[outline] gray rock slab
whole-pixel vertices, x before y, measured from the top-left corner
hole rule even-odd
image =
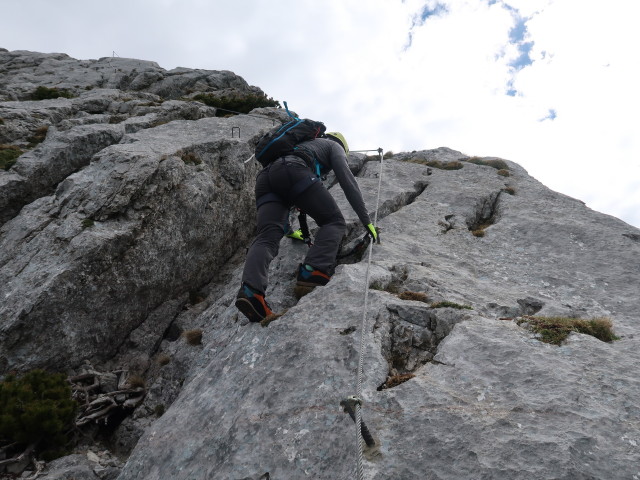
[[[244,214],[254,206],[253,189],[256,165],[243,163],[251,154],[246,142],[232,137],[231,127],[240,128],[247,141],[261,133],[266,122],[249,117],[232,119],[204,119],[197,121],[177,121],[128,136],[123,143],[100,150],[90,165],[62,181],[54,194],[29,204],[0,230],[1,319],[2,369],[24,369],[47,365],[51,368],[69,368],[87,357],[104,361],[114,354],[126,338],[159,305],[206,283],[214,274],[252,234],[255,219]],[[187,151],[202,162],[197,165],[185,162],[181,157]]]
[[[364,478],[630,478],[638,472],[638,382],[626,373],[639,361],[635,317],[639,302],[630,296],[639,283],[634,265],[637,254],[636,229],[616,219],[591,211],[582,203],[547,189],[512,162],[509,177],[498,175],[496,169],[464,162],[462,170],[426,170],[426,166],[390,161],[384,165],[380,221],[383,243],[375,246],[369,282],[427,294],[433,301],[450,301],[472,306],[474,310],[434,309],[422,302],[402,301],[387,291],[370,291],[363,391],[363,417],[379,443],[375,450],[365,450]],[[195,373],[170,409],[143,436],[119,478],[160,478],[163,471],[179,478],[256,478],[268,471],[273,478],[352,478],[356,460],[353,423],[334,406],[354,391],[366,264],[340,265],[331,283],[296,302],[286,295],[295,282],[289,269],[305,252],[284,240],[272,271],[274,287],[266,293],[283,305],[291,303],[289,310],[266,328],[244,322],[233,309],[234,286],[202,314],[212,325],[205,332],[205,348]],[[588,317],[609,316],[621,340],[609,344],[575,333],[560,347],[544,344],[509,318],[532,313]],[[393,388],[378,390],[395,368],[393,354],[404,353],[413,378]],[[361,174],[360,184],[370,206],[379,165],[369,161]],[[179,424],[192,429],[205,425],[198,435],[185,437],[172,426]],[[485,237],[474,236],[470,230],[484,221]],[[434,348],[433,362],[415,352]],[[347,211],[338,189],[335,196]],[[405,328],[399,337],[395,324]],[[186,441],[184,450],[173,446]]]
[[[196,91],[212,91],[225,89],[242,90],[246,92],[262,93],[257,87],[251,87],[240,77],[229,71],[214,71],[198,69],[177,68],[169,71],[162,68],[155,62],[117,57],[104,57],[97,60],[78,60],[61,53],[46,54],[19,50],[17,51],[0,51],[0,83],[3,87],[0,97],[0,101],[27,99],[38,86],[62,89],[77,94],[92,88],[108,88],[112,89],[150,92],[166,98],[180,98]]]
[[[8,187],[0,189],[0,225],[17,214],[23,206],[40,197],[50,194],[57,184],[76,171],[89,164],[93,155],[108,146],[119,142],[124,135],[124,130],[121,126],[113,125],[87,125],[75,127],[67,131],[59,132],[52,128],[48,133],[45,141],[33,150],[20,156],[10,172],[0,172],[0,181]]]

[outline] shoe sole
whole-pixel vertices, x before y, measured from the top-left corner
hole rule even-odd
[[[309,281],[299,280],[296,283],[297,286],[304,287],[308,287],[312,288],[320,286],[324,286],[327,284],[323,284]]]
[[[250,301],[246,299],[236,299],[235,305],[238,309],[242,313],[248,318],[250,322],[258,322],[262,321],[265,317],[255,310]]]

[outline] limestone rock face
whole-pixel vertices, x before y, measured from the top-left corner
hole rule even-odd
[[[214,119],[212,109],[188,100],[159,101],[184,83],[231,88],[226,76],[181,69],[171,76],[150,62],[112,59],[76,63],[65,56],[0,51],[17,80],[2,80],[6,101],[0,104],[3,141],[26,147],[34,130],[48,125],[45,140],[22,156],[0,179],[3,224],[0,228],[0,373],[39,367],[75,372],[88,360],[100,371],[124,369],[145,377],[145,401],[113,430],[108,444],[126,464],[109,464],[109,477],[121,480],[206,479],[354,478],[357,455],[355,426],[339,403],[356,392],[361,339],[363,334],[362,416],[377,444],[364,450],[363,469],[367,479],[628,479],[640,476],[640,381],[635,373],[640,359],[638,338],[640,231],[617,219],[588,209],[582,202],[549,190],[514,162],[493,158],[475,158],[445,147],[396,155],[384,160],[352,154],[349,163],[380,232],[380,243],[342,258],[330,283],[299,299],[294,294],[296,269],[308,247],[284,238],[271,267],[267,300],[281,316],[265,326],[250,323],[233,307],[246,250],[256,227],[253,188],[258,165],[249,159],[257,137],[287,115],[276,109],[256,109],[249,115]],[[516,320],[529,315],[611,319],[618,340],[608,343],[574,332],[559,346],[547,344]],[[44,75],[46,65],[65,65],[79,77],[105,75],[103,89],[88,90],[71,99],[23,101],[19,84]],[[350,252],[365,232],[341,191],[329,178],[328,185],[349,223],[341,251]],[[96,467],[77,455],[59,461],[47,471],[91,476]],[[131,73],[107,78],[109,60]]]
[[[372,249],[363,378],[363,417],[379,445],[364,452],[365,478],[385,479],[412,478],[626,478],[637,474],[639,404],[634,395],[640,382],[629,373],[640,359],[636,333],[638,300],[633,296],[638,286],[636,229],[616,219],[590,210],[578,201],[548,190],[514,163],[508,162],[510,177],[497,174],[497,169],[464,161],[461,170],[445,170],[393,159],[382,164],[368,161],[357,177],[368,204],[374,206],[379,176],[382,170],[382,188],[378,220],[382,241]],[[274,478],[353,478],[357,455],[354,425],[338,404],[355,391],[366,273],[365,262],[340,265],[330,283],[297,301],[291,296],[296,262],[303,258],[305,247],[284,242],[272,268],[272,289],[266,293],[277,310],[290,309],[266,328],[245,322],[233,308],[233,286],[200,315],[206,334],[199,366],[169,410],[142,437],[119,478],[259,478],[267,472]],[[513,317],[534,313],[548,316],[611,317],[620,340],[608,344],[585,335],[573,334],[561,347],[542,343],[534,334],[513,322]],[[449,149],[419,152],[418,159],[473,160]],[[363,233],[339,188],[333,190],[350,223],[353,237]],[[424,292],[429,301],[403,300],[392,292]],[[472,309],[433,308],[432,304],[446,300]],[[393,377],[406,375],[411,379],[394,387]],[[483,238],[471,234],[485,224]]]
[[[95,355],[102,361],[113,355],[130,332],[166,301],[188,293],[190,289],[206,283],[215,273],[251,235],[253,222],[246,214],[254,205],[251,190],[256,167],[246,170],[242,161],[252,155],[246,143],[229,138],[230,121],[213,118],[196,121],[178,121],[124,137],[122,143],[104,148],[94,156],[90,165],[64,179],[53,193],[24,207],[20,214],[1,228],[0,255],[3,302],[0,311],[2,320],[2,370],[41,366],[63,368]],[[250,138],[259,131],[254,121],[236,120]]]
[[[63,53],[52,53],[48,54],[24,51],[0,51],[0,83],[3,87],[0,97],[0,101],[27,99],[33,90],[39,86],[63,89],[76,94],[92,88],[103,88],[137,92],[142,91],[153,93],[167,99],[175,99],[197,91],[218,91],[226,89],[260,92],[256,87],[251,87],[240,77],[229,71],[214,71],[179,68],[167,71],[154,62],[117,57],[104,57],[97,60],[76,60]]]

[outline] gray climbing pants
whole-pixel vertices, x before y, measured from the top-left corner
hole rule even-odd
[[[296,158],[286,157],[277,160],[262,170],[257,177],[255,190],[257,207],[257,235],[250,247],[247,255],[243,272],[242,281],[263,294],[268,286],[268,269],[271,262],[278,252],[280,241],[284,235],[289,216],[290,207],[294,205],[313,218],[319,228],[315,236],[314,243],[309,250],[304,262],[325,273],[332,274],[334,269],[339,246],[346,229],[344,217],[332,196],[306,165]]]

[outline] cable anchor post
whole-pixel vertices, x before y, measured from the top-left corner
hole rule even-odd
[[[352,420],[357,423],[356,420],[356,408],[360,408],[362,405],[362,400],[358,397],[353,395],[343,399],[340,403],[340,405],[343,409],[343,413],[348,413]],[[375,446],[375,441],[369,430],[363,421],[361,421],[361,431],[362,437],[368,447],[372,447]]]

